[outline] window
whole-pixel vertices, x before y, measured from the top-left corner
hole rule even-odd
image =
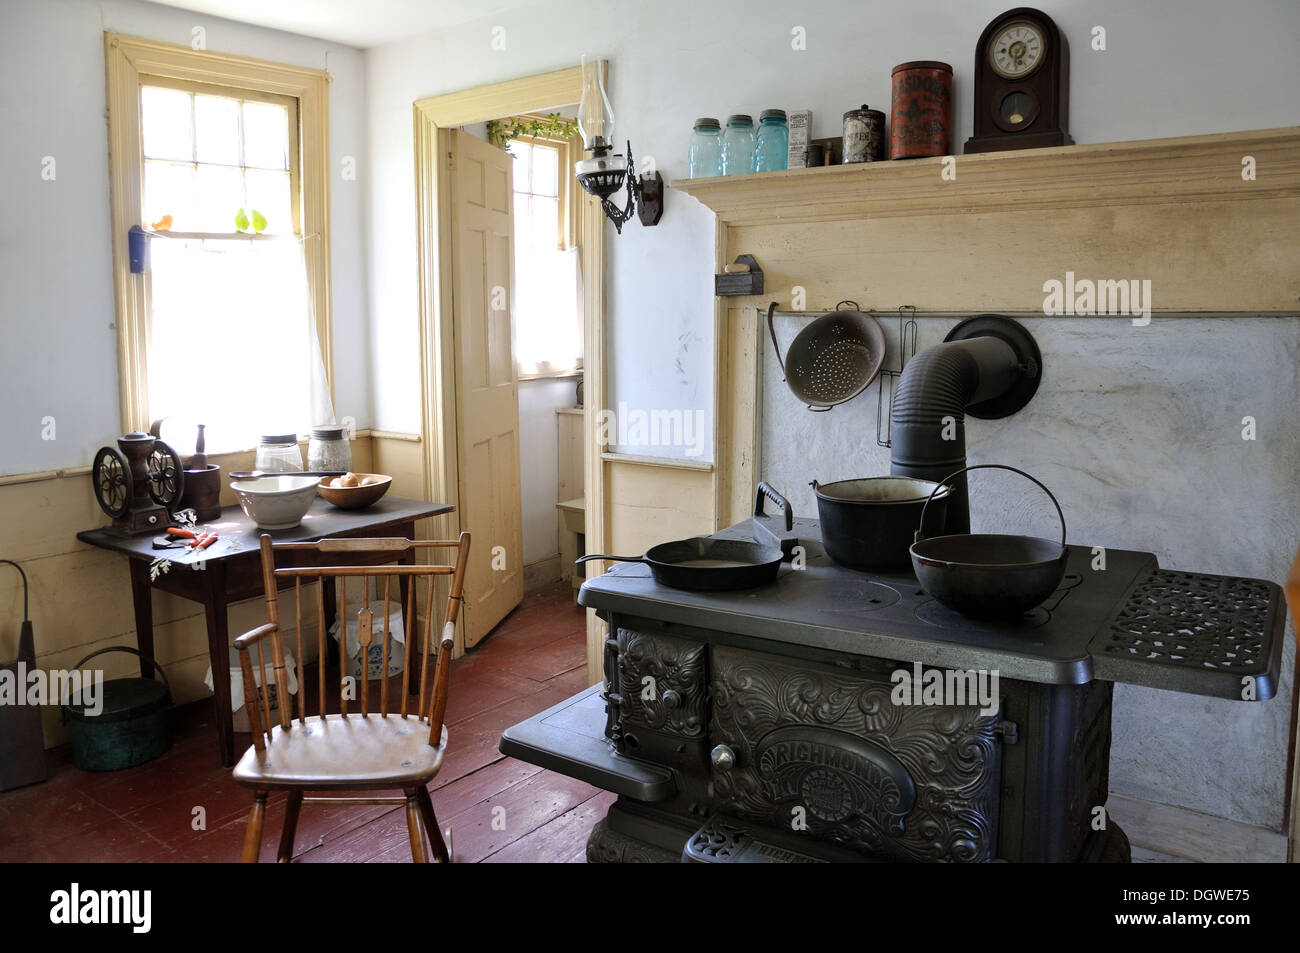
[[[515,262],[515,341],[519,377],[559,376],[577,371],[582,367],[582,344],[580,274],[578,252],[569,236],[570,211],[567,190],[567,145],[522,137],[508,144],[513,158],[513,215]]]
[[[334,419],[329,385],[330,351],[326,114],[328,77],[322,72],[237,58],[108,34],[109,127],[123,429],[141,429],[163,415],[186,428],[205,423],[209,453],[248,449],[262,433],[296,431]],[[127,232],[139,224],[147,233],[147,267],[140,273],[130,271]]]
[[[252,96],[246,91],[200,86],[179,89],[156,78],[142,77],[141,110],[145,223],[157,223],[169,216],[168,227],[179,232],[228,233],[236,231],[236,210],[245,212],[244,230],[254,227],[253,215],[260,216],[255,234],[300,234],[298,219],[297,102],[287,97]]]

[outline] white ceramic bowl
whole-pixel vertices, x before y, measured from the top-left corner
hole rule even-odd
[[[231,485],[245,514],[263,529],[287,529],[299,525],[315,497],[318,483],[320,478],[290,474],[264,476],[253,480],[232,481]]]

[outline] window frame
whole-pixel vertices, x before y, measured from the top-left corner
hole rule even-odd
[[[143,155],[139,93],[142,85],[194,84],[242,92],[246,97],[269,96],[296,100],[300,203],[299,234],[305,237],[304,252],[318,338],[331,398],[334,394],[329,223],[328,72],[179,46],[105,32],[110,193],[120,411],[123,432],[148,429],[150,422],[147,372],[151,314],[149,274],[130,273],[128,235],[131,226],[142,225]]]

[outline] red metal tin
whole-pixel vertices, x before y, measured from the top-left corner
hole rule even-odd
[[[915,61],[897,65],[892,71],[892,86],[890,159],[898,159],[948,155],[951,129],[952,66],[946,63],[935,61]]]

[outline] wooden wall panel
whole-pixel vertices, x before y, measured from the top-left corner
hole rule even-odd
[[[654,544],[674,539],[713,532],[713,498],[712,473],[708,470],[606,460],[607,503],[606,507],[607,535],[612,555],[639,555]]]
[[[0,525],[7,526],[0,555],[21,563],[31,584],[30,611],[35,634],[37,663],[42,669],[68,668],[96,649],[117,645],[136,646],[127,560],[123,557],[83,544],[74,537],[77,532],[110,522],[94,501],[89,474],[78,468],[51,478],[8,477],[0,481]],[[211,696],[203,681],[208,665],[205,618],[199,605],[156,591],[153,600],[156,657],[166,669],[176,702],[183,703]],[[22,612],[22,588],[18,573],[0,566],[0,660],[15,658]],[[423,495],[418,441],[384,440],[383,460],[403,482],[396,493],[417,497]],[[260,597],[230,607],[229,627],[232,637],[265,621],[264,603]],[[364,431],[352,442],[354,468],[366,472],[389,472],[376,467],[371,435]],[[111,677],[132,673],[137,663],[127,654],[117,653],[94,660]],[[43,712],[47,747],[61,743],[65,738],[56,706]],[[211,456],[226,471],[252,468],[253,452]],[[315,658],[316,636],[313,625],[305,633],[307,662]],[[222,504],[236,503],[227,480],[223,479]],[[285,636],[296,646],[296,631],[288,631]],[[407,461],[416,460],[414,474]]]

